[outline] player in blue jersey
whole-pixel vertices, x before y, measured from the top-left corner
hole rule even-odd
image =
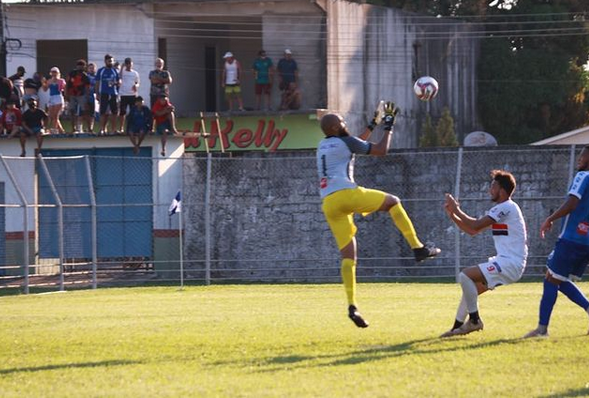
[[[555,220],[564,217],[561,232],[552,252],[548,257],[547,263],[548,267],[543,284],[543,294],[540,304],[538,327],[526,334],[524,338],[548,336],[548,327],[551,314],[560,291],[589,314],[589,301],[573,281],[581,278],[589,261],[589,145],[584,147],[577,161],[578,171],[570,187],[566,201],[544,221],[540,228],[540,235],[543,239],[546,233],[551,229]]]
[[[341,273],[348,301],[348,315],[357,327],[365,328],[369,325],[357,309],[356,294],[356,275],[357,250],[355,237],[356,229],[353,219],[354,213],[360,213],[365,216],[376,211],[385,211],[389,213],[393,221],[413,250],[417,263],[440,253],[440,249],[420,243],[414,228],[398,197],[381,191],[360,187],[355,183],[353,174],[355,154],[366,154],[376,156],[383,156],[387,154],[397,110],[392,103],[387,103],[384,119],[377,115],[363,133],[358,137],[351,136],[342,117],[337,114],[327,114],[321,118],[321,128],[326,137],[320,142],[317,152],[317,165],[320,182],[320,194],[323,202],[322,209],[339,248],[342,259]],[[374,144],[367,141],[376,125],[384,121],[384,132],[381,140]]]

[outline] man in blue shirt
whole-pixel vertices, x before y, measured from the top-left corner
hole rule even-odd
[[[135,103],[133,107],[132,106],[126,119],[127,123],[127,133],[133,146],[133,151],[136,156],[140,151],[140,146],[146,135],[152,131],[153,117],[151,110],[146,105],[145,107],[143,99],[141,96],[135,97]]]
[[[550,231],[555,220],[564,217],[562,228],[554,249],[548,258],[547,263],[548,269],[545,277],[543,294],[540,304],[539,322],[537,328],[526,334],[524,338],[548,336],[548,327],[551,314],[559,291],[566,295],[569,299],[582,308],[589,314],[589,301],[573,281],[581,278],[589,261],[589,146],[585,146],[580,155],[577,162],[578,171],[570,187],[567,200],[543,222],[540,228],[540,237],[544,238],[546,232]]]
[[[285,49],[284,54],[284,58],[280,59],[277,65],[277,69],[279,76],[279,89],[282,91],[288,88],[290,83],[298,83],[298,66],[296,62],[292,57],[292,53],[290,49]]]
[[[114,68],[114,59],[110,54],[106,54],[104,58],[105,62],[105,66],[99,69],[96,74],[95,83],[95,91],[98,96],[100,104],[100,134],[104,135],[107,121],[107,111],[110,107],[110,124],[111,132],[116,132],[115,124],[118,114],[118,103],[117,105],[118,88],[121,82],[119,74],[116,68]]]

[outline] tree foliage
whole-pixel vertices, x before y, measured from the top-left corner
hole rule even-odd
[[[454,120],[450,113],[449,108],[445,107],[442,112],[442,115],[434,127],[430,114],[426,114],[426,118],[422,126],[422,135],[419,142],[419,147],[436,147],[440,146],[445,147],[454,147],[459,145],[456,136],[454,126]]]

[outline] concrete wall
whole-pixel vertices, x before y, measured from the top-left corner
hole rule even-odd
[[[478,41],[464,36],[473,28],[468,24],[442,18],[427,18],[393,9],[339,0],[325,2],[328,27],[328,52],[327,56],[328,108],[339,112],[346,116],[351,131],[361,131],[372,116],[376,104],[382,99],[395,101],[402,111],[396,125],[396,133],[393,138],[393,146],[397,148],[417,147],[422,124],[428,112],[434,119],[440,116],[443,107],[449,107],[453,117],[459,140],[478,126],[475,103],[476,95],[476,67],[478,56]],[[436,78],[441,87],[437,98],[428,103],[420,102],[413,93],[413,84],[418,76],[430,75]]]
[[[314,154],[307,152],[294,154],[268,154],[261,157],[213,158],[211,204],[212,278],[297,279],[339,278],[338,251],[321,211]],[[397,151],[384,158],[361,157],[356,160],[356,179],[361,185],[390,192],[400,197],[422,241],[434,241],[443,251],[442,256],[425,267],[416,267],[409,248],[387,214],[373,214],[365,218],[356,216],[360,260],[358,272],[362,276],[454,275],[456,238],[456,230],[443,211],[444,194],[456,191],[458,151],[440,149],[422,152],[413,150]],[[544,218],[563,201],[571,174],[570,148],[520,148],[464,149],[459,195],[464,211],[479,218],[493,205],[488,197],[489,171],[496,168],[506,169],[514,173],[519,182],[514,198],[521,206],[527,223],[530,249],[529,272],[540,273],[558,233],[557,227],[546,240],[539,240],[539,227]],[[206,170],[206,160],[190,156],[184,164],[185,188],[185,260],[200,261],[205,258],[204,190]],[[474,237],[460,234],[460,267],[481,263],[494,253],[492,236],[487,232]],[[201,279],[203,263],[194,263],[187,267],[199,271],[191,275]]]

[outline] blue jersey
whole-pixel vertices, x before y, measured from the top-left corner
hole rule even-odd
[[[128,130],[135,133],[142,132],[146,133],[151,131],[152,127],[153,118],[150,109],[146,106],[142,106],[141,108],[137,108],[137,106],[131,106],[130,111],[126,119],[127,121]]]
[[[369,154],[371,147],[371,143],[352,136],[338,137],[334,136],[326,138],[320,142],[317,152],[317,165],[320,182],[320,193],[321,199],[334,192],[344,189],[356,188],[357,186],[354,180],[354,170],[355,154]]]
[[[589,171],[580,171],[575,176],[568,193],[578,198],[579,202],[576,208],[564,218],[561,233],[559,238],[580,244],[589,246]]]
[[[96,76],[96,81],[100,82],[99,89],[99,94],[118,95],[118,89],[119,73],[113,68],[102,67],[97,71]]]

